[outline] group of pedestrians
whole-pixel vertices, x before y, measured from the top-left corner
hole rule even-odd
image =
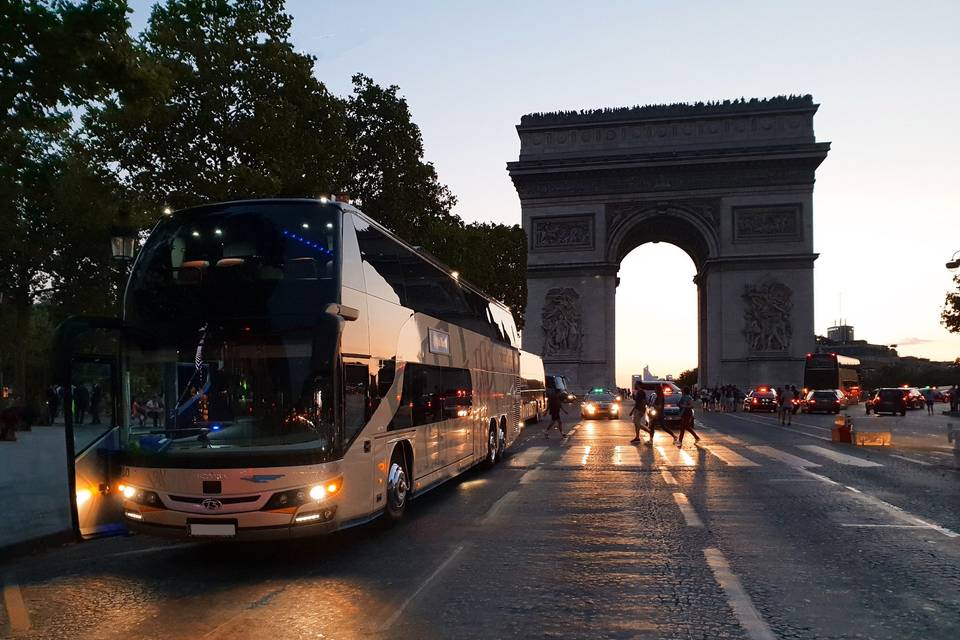
[[[89,424],[97,425],[101,423],[101,411],[104,396],[102,387],[97,381],[89,386],[85,383],[80,383],[71,387],[73,424],[83,425],[89,416]],[[46,392],[46,399],[48,418],[48,423],[53,424],[57,418],[63,405],[64,393],[63,387],[59,385],[50,385]]]
[[[706,411],[736,412],[739,404],[745,396],[741,390],[735,385],[724,385],[711,388],[704,388],[700,390],[699,395],[702,409]]]
[[[800,399],[801,393],[795,385],[786,385],[777,389],[779,424],[788,425],[792,424],[792,416],[794,412],[795,405],[795,401]]]
[[[648,434],[647,445],[653,444],[656,429],[658,428],[670,435],[677,447],[681,447],[685,433],[689,432],[698,443],[701,438],[694,429],[694,399],[689,387],[684,387],[678,405],[680,411],[679,434],[675,434],[664,422],[665,394],[662,385],[658,385],[652,396],[653,411],[648,411],[648,406],[651,400],[648,396],[648,392],[640,388],[636,389],[633,395],[634,405],[631,414],[635,428],[635,438],[630,442],[637,443],[642,441],[640,434],[642,430]]]

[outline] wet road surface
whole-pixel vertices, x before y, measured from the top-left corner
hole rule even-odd
[[[565,441],[529,426],[504,461],[492,470],[477,469],[412,503],[407,520],[393,527],[368,526],[321,539],[255,544],[167,541],[141,536],[90,541],[20,559],[2,567],[5,606],[0,611],[0,636],[20,638],[470,638],[960,638],[960,476],[946,442],[943,417],[869,418],[902,431],[908,446],[857,448],[829,443],[831,416],[797,416],[787,429],[767,415],[702,413],[698,417],[703,441],[678,449],[662,434],[652,446],[629,444],[634,429],[625,421],[582,422]]]

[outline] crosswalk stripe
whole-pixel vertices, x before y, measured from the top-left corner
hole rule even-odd
[[[588,445],[574,445],[564,450],[564,453],[561,457],[555,464],[568,466],[573,465],[584,465],[589,457],[592,447]]]
[[[755,467],[760,465],[744,457],[725,446],[717,444],[702,445],[708,451],[727,465],[735,467]]]
[[[749,449],[771,458],[778,460],[785,463],[790,466],[798,468],[805,468],[809,467],[813,468],[820,467],[821,465],[765,445],[757,445],[749,447]]]
[[[697,462],[689,453],[681,449],[672,448],[668,449],[663,446],[655,445],[656,450],[667,466],[681,466],[683,467],[696,466]]]
[[[614,450],[613,459],[614,466],[627,466],[640,467],[642,464],[639,452],[634,446],[616,446]]]
[[[519,454],[510,458],[508,461],[508,466],[515,467],[525,467],[530,466],[538,462],[541,456],[546,452],[548,448],[544,446],[534,446],[523,451]]]
[[[815,445],[796,445],[800,448],[815,454],[819,455],[848,466],[867,467],[879,467],[883,466],[882,464],[828,449]]]

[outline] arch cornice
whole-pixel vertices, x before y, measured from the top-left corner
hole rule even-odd
[[[705,262],[720,256],[720,223],[719,202],[715,200],[689,200],[678,202],[620,202],[607,204],[607,226],[606,261],[619,264],[628,253],[645,242],[664,241],[674,244],[688,253],[700,272]],[[652,225],[658,221],[672,224],[673,234],[658,234],[655,228],[646,234],[640,229],[646,225]],[[686,242],[676,237],[676,230],[686,230],[694,235]]]

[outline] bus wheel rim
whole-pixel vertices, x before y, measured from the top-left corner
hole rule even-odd
[[[403,467],[397,463],[393,463],[391,467],[388,479],[388,499],[390,502],[390,507],[395,510],[402,509],[405,504],[407,495],[408,487]]]

